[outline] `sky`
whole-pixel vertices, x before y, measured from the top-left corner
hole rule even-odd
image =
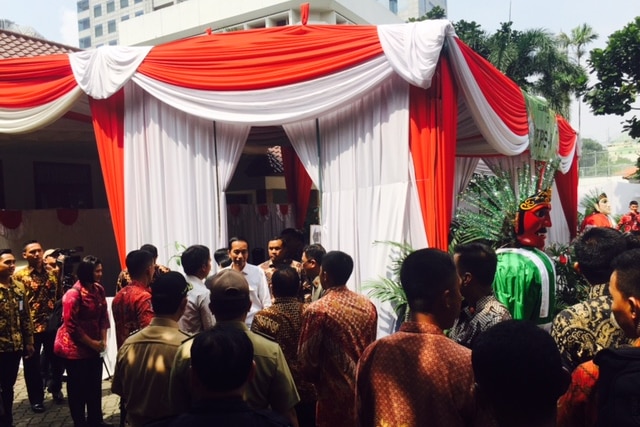
[[[486,31],[493,32],[498,28],[500,23],[512,20],[514,29],[522,30],[537,28],[544,28],[556,34],[562,31],[570,33],[571,29],[583,23],[589,24],[601,37],[587,48],[605,47],[609,35],[615,31],[621,29],[636,16],[640,16],[640,0],[466,0],[447,0],[448,18],[453,21],[464,20],[477,22]],[[78,46],[77,33],[76,0],[0,0],[0,18],[12,20],[18,24],[31,26],[47,39],[72,46]],[[621,116],[592,116],[584,103],[582,107],[581,134],[583,138],[592,138],[602,143],[610,142],[619,137],[622,131]],[[571,124],[577,129],[578,125],[577,103],[572,110]]]

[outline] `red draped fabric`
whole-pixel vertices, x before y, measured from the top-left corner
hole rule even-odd
[[[284,169],[284,173],[288,199],[296,206],[296,221],[295,219],[296,228],[301,229],[304,227],[304,223],[309,204],[312,185],[312,181],[306,170],[293,149],[290,147],[282,147],[282,154]]]
[[[476,82],[491,108],[492,108],[515,135],[527,135],[529,131],[525,99],[518,85],[506,76],[500,72],[490,63],[457,38],[455,39],[474,77]]]
[[[578,220],[577,212],[578,204],[579,161],[576,149],[574,153],[573,161],[570,169],[565,175],[558,171],[555,175],[555,180],[561,202],[562,207],[572,239],[577,236]],[[559,154],[563,156],[568,156],[575,145],[577,140],[577,135],[575,131],[564,118],[558,115],[557,119],[559,134]]]
[[[449,229],[452,216],[452,204],[454,188],[456,141],[457,123],[457,95],[448,60],[442,56],[430,88],[426,90],[412,86],[410,93],[410,147],[416,175],[416,182],[429,247],[447,250]]]
[[[69,63],[68,55],[64,54],[1,60],[0,65],[0,108],[26,108],[39,106],[54,101],[77,86],[76,82]]]
[[[126,244],[125,221],[125,209],[124,202],[125,198],[124,179],[124,90],[120,90],[116,94],[105,100],[97,100],[89,98],[93,121],[94,130],[107,196],[121,267],[125,268]]]
[[[138,69],[140,73],[169,84],[201,90],[236,91],[262,89],[306,81],[349,68],[383,54],[375,26],[338,26],[316,25],[312,26],[292,26],[232,32],[192,38],[164,44],[153,48]]]

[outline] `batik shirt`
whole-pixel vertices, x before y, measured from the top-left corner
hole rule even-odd
[[[565,394],[558,400],[557,423],[557,427],[572,427],[576,426],[585,427],[592,427],[596,425],[597,415],[596,388],[599,372],[598,366],[591,360],[580,365],[573,371],[571,378],[571,383]]]
[[[374,305],[364,296],[348,290],[345,286],[327,289],[322,298],[308,306],[303,314],[303,325],[299,345],[299,355],[302,373],[305,379],[314,384],[318,393],[317,416],[317,427],[351,426],[355,425],[355,411],[354,406],[356,365],[365,348],[376,339],[377,313]]]
[[[472,425],[476,418],[476,408],[474,396],[474,379],[471,361],[471,351],[446,337],[440,328],[432,324],[412,322],[406,322],[401,325],[400,331],[375,342],[366,349],[358,364],[356,405],[360,424],[353,424],[365,427],[392,426],[434,426],[460,427]]]
[[[151,303],[151,294],[149,288],[141,283],[134,280],[134,281],[117,293],[112,303],[112,309],[116,331],[116,335],[117,347],[120,348],[126,339],[133,333],[149,325],[153,317],[153,311]]]
[[[33,345],[33,326],[25,290],[20,283],[13,282],[8,286],[0,283],[0,352],[23,352],[25,345]]]
[[[559,313],[554,319],[551,330],[551,334],[557,344],[566,367],[571,371],[580,364],[593,358],[597,352],[604,348],[615,347],[632,343],[625,335],[612,318],[612,298],[608,291],[608,284],[599,284],[591,287],[588,300],[569,307]]]
[[[271,297],[273,295],[272,288],[272,276],[276,269],[276,264],[272,263],[271,259],[269,259],[257,266],[262,269],[265,274],[269,288],[270,293]],[[292,269],[293,268],[297,271],[299,278],[301,275],[302,265],[300,262],[293,260],[289,261],[284,261],[281,263],[289,265]]]
[[[131,283],[132,281],[127,269],[122,270],[118,276],[116,284],[116,292],[118,292],[123,288]],[[151,282],[152,284],[156,280],[159,275],[172,271],[167,267],[159,264],[155,264],[154,269],[154,273]]]
[[[492,295],[488,295],[479,299],[474,307],[469,306],[468,304],[463,306],[460,316],[455,321],[453,326],[449,331],[449,337],[460,344],[466,347],[471,348],[477,337],[492,326],[498,323],[512,318],[507,308]]]
[[[302,313],[305,305],[295,297],[283,297],[281,298],[276,298],[273,305],[256,313],[251,327],[251,331],[270,337],[276,341],[281,347],[301,398],[302,402],[312,402],[316,400],[315,391],[313,385],[303,380],[300,371],[298,353],[298,344],[302,326]]]
[[[34,333],[40,333],[45,331],[57,300],[61,298],[62,294],[56,276],[43,268],[41,273],[32,268],[28,267],[14,274],[14,279],[22,284],[26,291],[33,321]]]

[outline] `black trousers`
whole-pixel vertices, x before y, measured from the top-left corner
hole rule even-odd
[[[67,372],[67,398],[71,416],[75,427],[97,426],[103,421],[103,417],[101,405],[102,389],[102,358],[98,356],[93,358],[81,359],[64,359],[64,365]]]
[[[23,358],[24,377],[27,388],[28,395],[31,405],[38,404],[42,404],[44,399],[44,394],[43,381],[41,371],[41,359],[40,354],[44,344],[45,337],[45,333],[34,333],[34,354],[29,358]]]
[[[0,417],[0,426],[11,426],[13,422],[12,410],[14,395],[14,387],[17,377],[19,368],[20,360],[22,356],[23,352],[0,352],[0,394],[4,413]]]
[[[46,383],[47,391],[51,393],[55,393],[61,391],[62,385],[62,379],[64,371],[63,359],[55,354],[53,350],[55,341],[56,330],[49,330],[44,332],[43,355],[42,353],[41,367],[43,379]]]

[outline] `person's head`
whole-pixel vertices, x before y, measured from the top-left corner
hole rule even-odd
[[[43,250],[41,244],[36,240],[30,240],[24,243],[22,256],[27,262],[30,268],[41,268],[43,265]]]
[[[460,291],[460,279],[451,256],[447,253],[437,249],[427,248],[414,251],[406,257],[402,264],[400,272],[400,280],[407,299],[410,310],[415,313],[430,314],[434,316],[440,328],[445,329],[450,328],[459,314],[461,307],[462,297]]]
[[[238,271],[242,271],[246,265],[248,261],[249,251],[249,245],[246,239],[239,237],[232,237],[229,241],[229,256],[232,262],[232,268]]]
[[[473,242],[469,244],[456,246],[454,252],[454,261],[458,273],[461,279],[462,291],[463,296],[467,297],[465,294],[465,290],[469,284],[477,284],[484,288],[491,288],[497,266],[497,256],[494,250],[489,246],[482,243]]]
[[[193,387],[197,394],[214,397],[233,396],[242,396],[244,385],[252,378],[254,371],[254,365],[253,360],[254,352],[252,343],[245,332],[232,326],[218,323],[211,328],[197,335],[194,339],[191,349],[191,378]]]
[[[153,256],[150,252],[143,250],[133,250],[127,254],[125,262],[128,272],[132,279],[147,284],[151,282],[154,272],[154,260]]]
[[[225,268],[231,265],[231,260],[229,256],[229,252],[227,248],[219,248],[221,249],[217,249],[214,253],[214,259],[219,268]]]
[[[209,306],[211,311],[218,321],[244,320],[251,306],[250,293],[248,283],[243,274],[232,269],[224,269],[216,274],[209,283],[210,297],[210,302]]]
[[[302,267],[306,277],[311,280],[318,276],[324,255],[326,254],[326,251],[322,245],[318,244],[312,244],[304,247],[302,254],[301,261]]]
[[[629,338],[638,338],[640,335],[640,249],[634,249],[624,252],[614,259],[612,265],[613,271],[609,285],[609,289],[613,299],[612,306],[612,312],[618,324]]]
[[[7,279],[14,274],[15,270],[16,261],[14,256],[12,253],[11,249],[0,249],[0,279]]]
[[[48,249],[44,252],[43,257],[45,269],[50,272],[57,276],[59,275],[60,271],[60,264],[58,264],[57,259],[61,252],[57,249]]]
[[[611,213],[611,206],[608,198],[606,193],[602,193],[597,197],[596,202],[594,205],[595,211],[596,211],[603,214],[608,215]]]
[[[631,248],[632,241],[619,231],[608,227],[593,227],[586,230],[585,232],[578,236],[574,244],[574,250],[577,263],[580,272],[591,285],[599,284],[608,282],[613,271],[611,265],[614,258],[629,248]]]
[[[157,316],[171,316],[175,315],[179,318],[183,313],[187,303],[187,294],[189,287],[187,282],[183,275],[177,272],[168,272],[159,276],[151,285],[151,300],[154,313]]]
[[[157,247],[151,244],[143,244],[140,248],[140,250],[146,251],[152,254],[153,260],[155,264],[156,261],[158,256],[158,252]]]
[[[352,273],[354,264],[353,260],[351,256],[341,251],[331,251],[323,255],[320,272],[320,280],[324,289],[341,286],[345,285]]]
[[[518,320],[508,320],[497,324],[478,336],[472,350],[472,363],[479,401],[488,406],[492,411],[500,427],[536,426],[549,425],[550,420],[555,420],[557,399],[566,391],[570,381],[569,373],[563,368],[560,354],[556,344],[551,335],[531,322]]]
[[[103,271],[102,268],[102,263],[100,259],[92,255],[86,255],[77,266],[76,275],[78,279],[82,284],[86,285],[94,283],[99,283],[101,280]]]
[[[281,297],[295,297],[298,295],[300,286],[300,278],[296,269],[286,265],[278,265],[273,273],[271,279],[273,296],[278,298]]]
[[[632,200],[629,204],[629,208],[631,212],[636,213],[637,213],[638,209],[638,202],[634,200]]]
[[[208,275],[211,270],[211,258],[209,248],[203,245],[192,245],[183,251],[181,255],[181,262],[184,272],[188,275],[195,276],[202,279],[208,276]]]
[[[551,189],[541,190],[540,191],[521,202],[518,209],[515,220],[515,231],[518,242],[525,247],[534,247],[540,249],[544,248],[546,236],[547,228],[552,226],[550,217],[551,203]]]
[[[286,228],[281,231],[280,236],[282,238],[284,246],[286,249],[286,258],[292,259],[297,261],[301,260],[302,251],[305,244],[305,239],[304,235],[302,231],[294,228]]]
[[[285,253],[283,249],[283,242],[282,238],[278,237],[274,237],[268,241],[268,248],[267,246],[269,258],[272,263],[276,263],[280,261],[284,258]]]

